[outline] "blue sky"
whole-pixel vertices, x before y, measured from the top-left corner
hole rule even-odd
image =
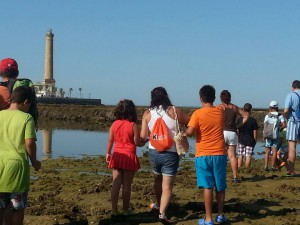
[[[30,77],[35,83],[44,79],[45,32],[51,27],[54,34],[54,78],[58,87],[68,92],[69,88],[74,88],[72,96],[79,96],[78,88],[82,88],[83,97],[101,98],[104,104],[116,104],[120,99],[127,98],[131,99],[138,105],[150,105],[150,91],[157,86],[165,86],[174,105],[183,106],[200,106],[198,90],[205,84],[211,84],[216,88],[217,96],[216,104],[219,104],[219,93],[224,89],[228,89],[232,94],[232,102],[240,106],[249,101],[255,107],[268,107],[270,100],[278,100],[279,107],[283,107],[285,96],[291,89],[292,80],[299,79],[300,65],[300,0],[243,0],[185,0],[84,0],[55,0],[49,1],[33,0],[5,1],[1,3],[1,39],[0,58],[13,57],[19,62],[20,77]]]

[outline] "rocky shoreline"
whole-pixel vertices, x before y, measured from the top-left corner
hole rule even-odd
[[[97,124],[101,126],[105,127],[109,124],[114,120],[113,114],[113,110],[115,106],[100,106],[78,105],[60,105],[42,104],[38,104],[39,116],[40,120],[52,120],[69,121],[84,122],[90,124]],[[268,109],[253,109],[252,116],[258,121],[259,127],[262,127],[264,117],[267,113]],[[137,108],[138,120],[139,124],[143,114],[143,112],[148,108],[145,106],[138,106]],[[187,114],[191,115],[193,111],[198,108],[184,107],[179,107]]]
[[[25,225],[162,225],[158,220],[158,214],[149,210],[149,205],[155,198],[152,190],[153,176],[150,170],[147,153],[140,160],[141,170],[137,172],[133,182],[132,189],[131,206],[135,213],[130,216],[111,217],[111,208],[110,195],[112,179],[111,172],[107,167],[104,156],[94,157],[86,157],[79,159],[61,158],[42,161],[42,169],[37,172],[32,169],[31,190],[29,194],[29,205],[25,213]],[[230,221],[226,224],[239,225],[251,224],[258,225],[264,225],[268,224],[277,225],[299,225],[300,217],[300,191],[299,176],[291,177],[284,177],[285,171],[277,172],[263,172],[263,160],[253,160],[252,169],[249,173],[243,169],[239,172],[243,182],[236,184],[231,182],[232,176],[229,162],[227,168],[227,186],[225,204],[225,212]],[[198,224],[198,219],[204,216],[203,190],[196,189],[196,179],[193,161],[182,158],[179,171],[177,175],[172,198],[167,214],[174,225],[193,225]],[[118,205],[123,206],[121,197]],[[216,204],[212,213],[216,214]],[[300,170],[298,162],[296,172]]]

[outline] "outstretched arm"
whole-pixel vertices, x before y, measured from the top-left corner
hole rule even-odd
[[[140,137],[144,142],[148,141],[149,137],[149,131],[148,124],[151,118],[151,115],[149,111],[148,110],[144,112],[142,119],[142,124],[141,128]]]
[[[185,132],[185,135],[188,136],[192,136],[194,132],[195,129],[192,127],[188,127]]]
[[[133,125],[134,139],[135,145],[140,147],[144,146],[147,141],[148,140],[145,140],[141,138],[140,137],[139,129],[138,128],[137,124],[135,124]]]
[[[181,109],[177,108],[176,107],[176,111],[178,118],[179,123],[186,125],[187,125],[190,119],[190,116],[184,113]]]

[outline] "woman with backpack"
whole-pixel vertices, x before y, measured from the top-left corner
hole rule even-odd
[[[168,224],[169,222],[165,214],[172,195],[172,191],[179,163],[179,158],[174,141],[172,141],[175,133],[175,114],[176,112],[179,123],[186,125],[189,121],[189,116],[185,115],[180,109],[174,108],[164,87],[156,87],[151,92],[151,101],[150,108],[144,112],[142,119],[142,124],[140,137],[144,140],[148,140],[150,136],[149,147],[149,157],[154,175],[154,183],[153,187],[157,202],[149,205],[151,209],[159,210],[159,219],[163,224]],[[165,129],[155,129],[159,127],[167,128]],[[161,139],[161,143],[159,143]]]

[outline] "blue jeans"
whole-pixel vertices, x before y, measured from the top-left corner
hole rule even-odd
[[[149,155],[150,163],[152,167],[152,171],[156,174],[161,174],[165,176],[173,176],[177,174],[177,172],[179,165],[179,157],[177,153],[178,152],[167,152],[169,151],[158,152],[157,150],[153,149],[149,149]]]

